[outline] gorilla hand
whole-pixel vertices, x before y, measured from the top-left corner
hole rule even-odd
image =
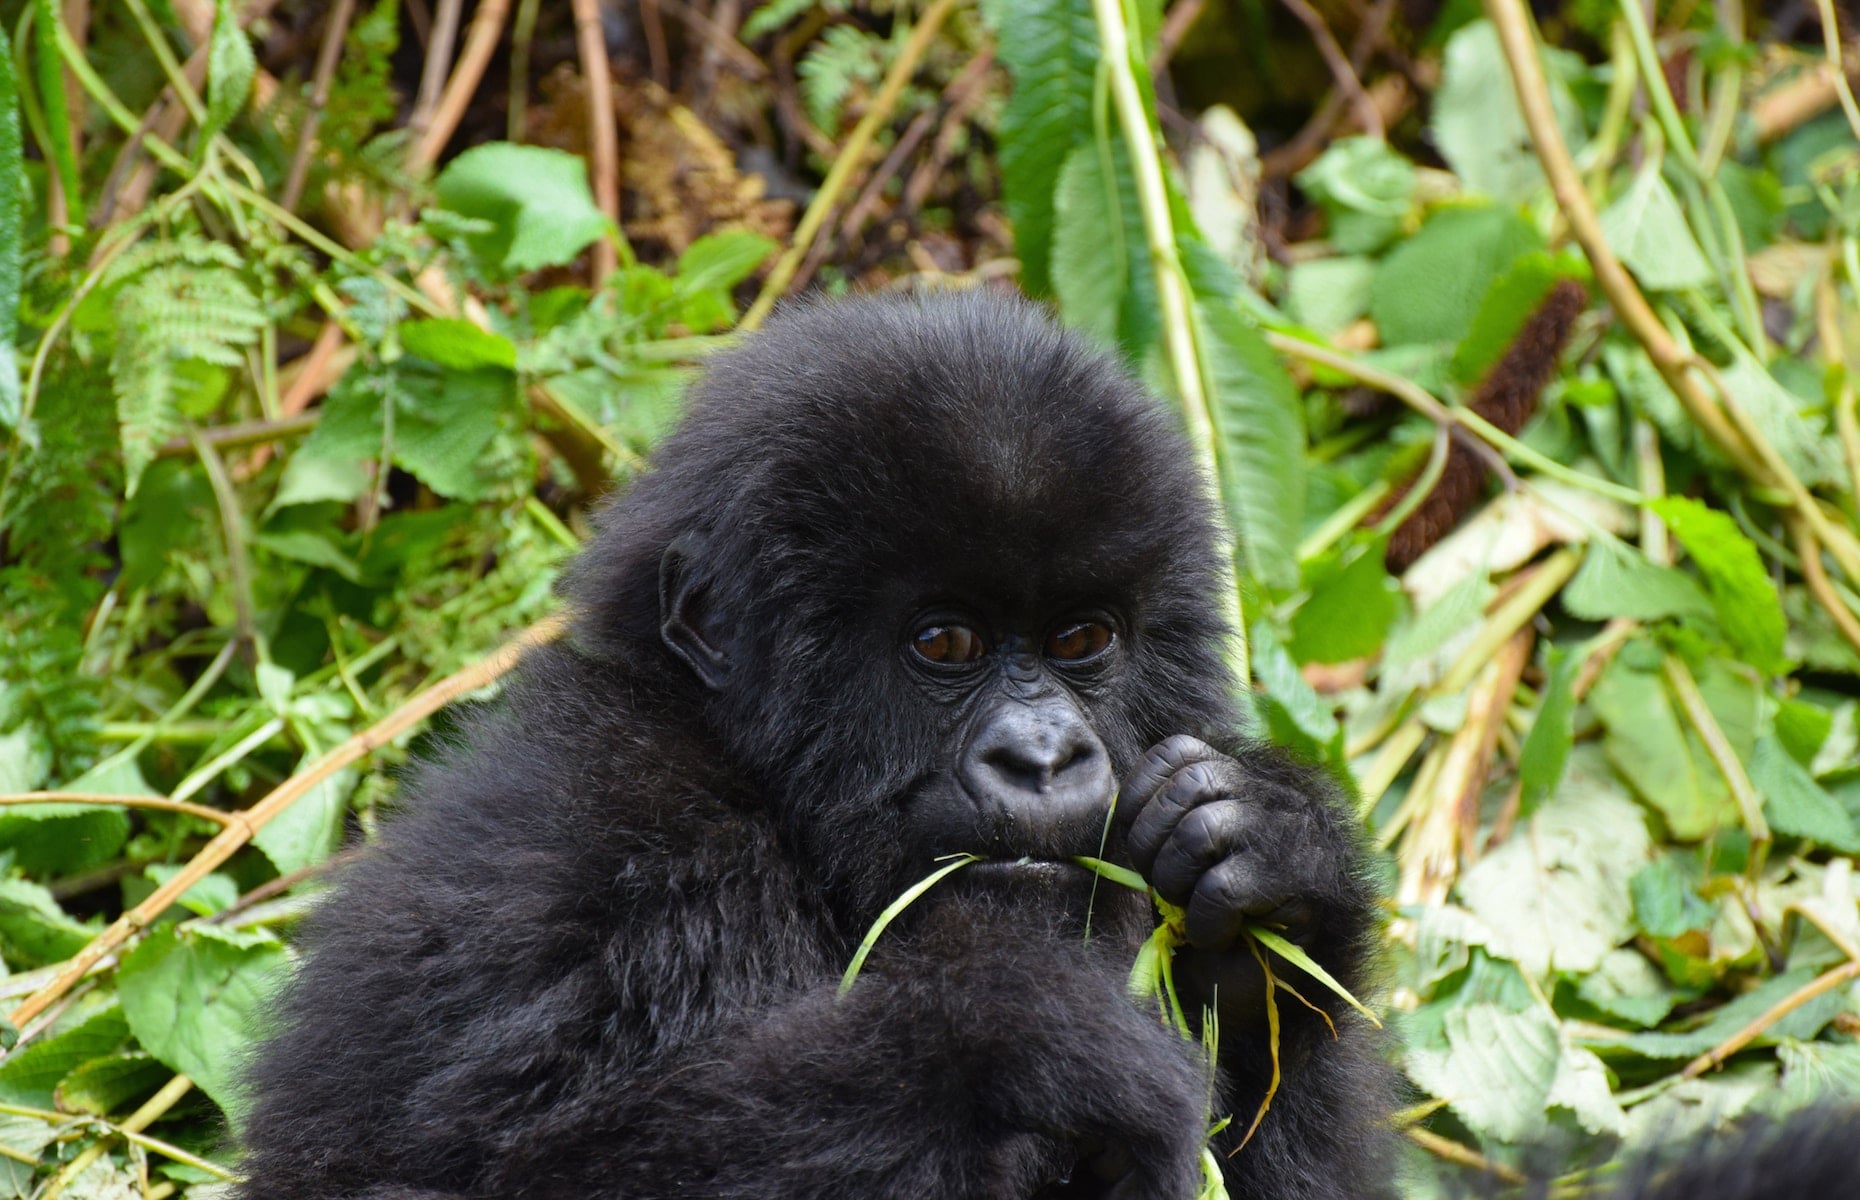
[[[1187,735],[1176,735],[1148,750],[1131,773],[1119,801],[1136,811],[1128,838],[1131,861],[1163,900],[1184,908],[1188,946],[1177,955],[1177,977],[1205,999],[1218,994],[1222,1019],[1256,1027],[1263,1017],[1262,976],[1241,934],[1253,922],[1278,930],[1336,971],[1334,956],[1361,920],[1360,885],[1353,876],[1354,846],[1317,777],[1266,751],[1249,754],[1244,764]]]

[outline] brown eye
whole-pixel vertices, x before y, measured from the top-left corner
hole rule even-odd
[[[1081,622],[1059,628],[1049,635],[1044,646],[1044,654],[1050,659],[1062,662],[1076,662],[1094,657],[1112,641],[1112,631],[1104,624],[1097,622]]]
[[[974,630],[958,625],[927,626],[912,637],[911,648],[918,657],[930,662],[942,664],[964,664],[976,661],[986,652],[982,639]]]

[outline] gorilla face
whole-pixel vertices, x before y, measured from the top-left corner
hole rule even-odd
[[[1059,885],[1083,897],[1095,878],[1071,860],[1115,850],[1128,823],[1111,820],[1118,779],[1162,736],[1223,726],[1230,716],[1212,593],[1213,529],[1180,440],[1152,400],[1044,325],[1015,319],[942,377],[921,357],[905,372],[886,362],[860,362],[899,334],[832,338],[833,370],[783,388],[783,410],[750,439],[730,428],[732,396],[767,382],[734,376],[740,359],[717,364],[694,399],[694,419],[661,450],[660,468],[628,501],[633,507],[656,500],[654,481],[706,479],[716,493],[686,500],[686,522],[659,560],[658,639],[710,694],[712,723],[778,801],[791,844],[817,867],[850,924],[859,925],[948,854],[975,853],[989,862],[963,872],[963,885]],[[804,372],[821,360],[822,321],[845,310],[806,312],[761,335],[765,357]],[[756,465],[683,463],[746,439],[762,449]],[[853,311],[866,320],[923,315],[877,305]],[[789,359],[784,339],[810,347]],[[689,512],[712,514],[694,533]]]

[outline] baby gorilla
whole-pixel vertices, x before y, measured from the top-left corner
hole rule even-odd
[[[305,929],[307,956],[255,1075],[245,1197],[863,1197],[1192,1196],[1210,1116],[1238,1115],[1214,1143],[1235,1200],[1366,1197],[1383,1187],[1386,1078],[1365,1029],[1317,986],[1301,989],[1331,1011],[1338,1032],[1297,1002],[1280,1003],[1282,1084],[1255,1139],[1229,1157],[1271,1078],[1262,977],[1241,931],[1250,920],[1279,925],[1347,986],[1362,985],[1373,910],[1354,828],[1320,778],[1238,736],[1223,641],[1214,512],[1174,419],[1108,361],[1019,300],[973,295],[800,306],[713,364],[651,469],[614,507],[571,575],[572,636],[526,660],[503,700],[408,780],[406,812],[352,868]],[[1127,971],[1156,918],[1147,899],[1073,865],[1081,854],[1129,864],[1186,911],[1191,946],[1176,961],[1186,1011],[1219,1011],[1219,1069],[1125,991]],[[984,855],[928,892],[886,933],[849,994],[835,995],[840,973],[879,911],[951,853]]]

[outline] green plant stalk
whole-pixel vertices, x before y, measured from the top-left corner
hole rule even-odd
[[[1438,695],[1448,695],[1466,688],[1513,635],[1531,621],[1574,574],[1584,558],[1585,547],[1565,546],[1546,559],[1526,581],[1491,613],[1469,644],[1432,690]]]
[[[1191,292],[1179,256],[1159,149],[1137,78],[1126,9],[1120,0],[1091,0],[1112,93],[1133,175],[1160,304],[1165,348],[1181,398],[1185,425],[1218,513],[1224,511],[1219,485],[1220,475],[1213,420],[1208,401],[1205,364],[1199,348]],[[1251,678],[1244,612],[1230,533],[1221,552],[1231,628],[1229,659],[1240,686],[1249,687]]]
[[[149,11],[144,0],[124,0],[161,68],[163,75],[196,124],[203,124],[206,118],[206,105],[187,79],[182,65],[176,58],[161,29]]]
[[[980,855],[964,854],[955,858],[913,885],[883,910],[864,937],[842,977],[838,989],[838,994],[843,997],[848,993],[854,984],[869,954],[886,928],[907,908],[938,882],[962,867],[980,860]]]
[[[69,40],[52,0],[35,0],[21,19],[19,54],[23,56],[28,19],[33,21],[38,87],[48,141],[40,143],[50,154],[65,197],[68,221],[75,225],[82,225],[84,208],[81,175],[76,159],[69,108],[63,79],[58,63],[63,41]],[[21,86],[22,97],[29,89]],[[23,85],[26,76],[19,76]]]
[[[1839,39],[1840,25],[1831,0],[1816,0],[1822,29],[1826,56],[1831,68],[1831,76],[1845,116],[1856,139],[1860,139],[1860,107],[1847,80],[1847,69]]]
[[[1688,719],[1700,737],[1737,803],[1748,833],[1754,843],[1765,844],[1771,841],[1771,833],[1762,811],[1762,799],[1685,665],[1676,655],[1669,653],[1663,657],[1663,666],[1668,682]]]
[[[1435,435],[1428,458],[1420,475],[1414,480],[1395,507],[1376,525],[1375,532],[1379,535],[1391,534],[1421,506],[1444,474],[1451,442],[1451,432],[1447,426],[1436,426]]]
[[[1750,345],[1760,357],[1767,357],[1767,338],[1763,331],[1761,312],[1744,259],[1741,235],[1724,191],[1707,172],[1691,142],[1688,130],[1666,83],[1647,22],[1638,0],[1620,0],[1618,5],[1629,32],[1643,84],[1655,116],[1662,127],[1673,152],[1690,178],[1688,198],[1694,201],[1693,188],[1703,193],[1717,228],[1709,245],[1718,250],[1717,237],[1725,239],[1721,254],[1713,256],[1723,282],[1727,285]],[[1695,201],[1693,223],[1702,234],[1712,226]]]

